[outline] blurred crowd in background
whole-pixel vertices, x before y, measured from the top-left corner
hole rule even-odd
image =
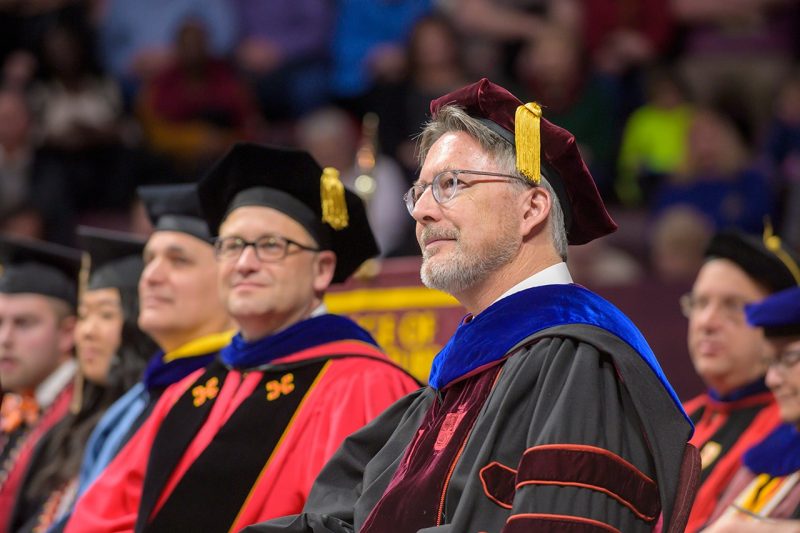
[[[416,177],[415,135],[426,118],[429,100],[484,76],[511,89],[521,100],[541,103],[545,117],[573,132],[603,196],[621,227],[614,236],[570,252],[576,279],[608,284],[633,282],[648,276],[665,282],[692,281],[709,237],[717,229],[736,228],[759,234],[768,226],[798,248],[800,241],[800,4],[789,0],[283,0],[0,0],[0,230],[72,245],[77,223],[145,233],[149,230],[134,193],[138,185],[195,181],[237,139],[309,149],[322,165],[340,168],[344,182],[367,198],[372,223],[385,256],[417,255],[412,223],[400,198]]]

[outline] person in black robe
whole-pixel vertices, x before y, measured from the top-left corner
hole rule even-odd
[[[784,241],[770,230],[762,236],[752,235],[737,231],[721,231],[712,238],[705,253],[705,260],[689,293],[680,298],[683,311],[688,320],[688,347],[694,368],[707,387],[706,391],[684,403],[685,410],[695,425],[695,432],[690,442],[700,450],[701,462],[700,486],[685,531],[692,533],[703,529],[738,469],[747,450],[771,433],[781,422],[780,413],[773,394],[765,382],[769,349],[762,329],[746,323],[744,310],[745,304],[761,300],[772,293],[800,285],[800,269],[796,255]]]
[[[90,259],[88,283],[80,293],[75,339],[79,371],[74,382],[75,395],[68,414],[43,437],[37,447],[16,502],[10,528],[16,532],[45,530],[69,507],[76,494],[79,470],[85,446],[91,432],[107,408],[139,380],[148,356],[157,348],[152,340],[137,327],[138,301],[137,284],[143,267],[142,256],[145,241],[132,234],[80,225],[77,230],[79,243]]]
[[[30,467],[34,452],[45,434],[66,415],[73,396],[73,377],[75,370],[73,337],[76,319],[76,308],[82,269],[81,251],[52,243],[10,236],[0,236],[0,378],[5,388],[4,409],[0,414],[0,533],[9,530],[12,511],[20,492],[23,480]]]
[[[145,265],[137,284],[139,305],[137,326],[157,343],[158,349],[146,354],[149,358],[140,379],[106,410],[89,437],[80,469],[78,497],[85,492],[148,418],[159,398],[169,386],[211,363],[233,334],[231,320],[215,292],[204,290],[215,282],[217,266],[207,225],[202,218],[195,184],[166,184],[139,187],[137,191],[153,228],[142,253]]]
[[[702,531],[706,533],[788,533],[800,530],[800,409],[797,392],[800,385],[800,293],[800,286],[795,286],[770,295],[762,301],[745,305],[746,320],[752,326],[762,328],[767,341],[772,349],[772,354],[767,358],[769,365],[765,381],[776,397],[783,423],[745,453],[740,462],[740,467],[726,488],[710,519]]]
[[[523,104],[506,90],[484,79],[431,102],[432,119],[421,134],[421,176],[405,196],[423,255],[421,278],[426,285],[453,294],[469,312],[433,363],[428,386],[396,403],[369,426],[349,437],[318,477],[302,514],[251,526],[250,532],[380,532],[653,531],[682,531],[693,497],[700,463],[695,449],[687,444],[693,428],[649,347],[633,323],[610,303],[573,282],[565,263],[567,244],[582,244],[616,230],[570,133],[542,118],[537,104]]]

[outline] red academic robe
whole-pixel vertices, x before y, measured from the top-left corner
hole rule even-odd
[[[724,402],[716,401],[705,393],[687,402],[684,407],[695,424],[695,432],[690,442],[700,450],[703,472],[701,483],[685,530],[691,533],[697,531],[707,523],[723,492],[741,465],[742,456],[749,448],[760,441],[774,430],[781,422],[780,413],[771,392],[767,391],[747,396],[739,400]]]
[[[260,472],[228,529],[235,531],[247,525],[271,518],[299,512],[303,507],[315,477],[346,436],[363,426],[397,399],[418,388],[416,381],[391,363],[376,349],[370,348],[370,357],[343,357],[330,359],[316,376],[285,427],[278,428],[281,434],[269,458],[260,468]],[[148,465],[158,461],[150,452],[163,422],[172,408],[191,386],[196,405],[213,401],[209,414],[172,471],[168,474],[149,515],[148,529],[177,492],[187,490],[180,482],[219,435],[242,403],[251,399],[252,395],[275,397],[293,392],[294,386],[284,377],[260,386],[264,373],[281,366],[313,361],[318,364],[322,355],[329,356],[335,342],[274,360],[266,370],[244,372],[229,370],[221,382],[204,381],[207,370],[199,371],[167,389],[145,424],[79,501],[67,527],[66,532],[103,531],[132,531],[136,525],[149,472]],[[183,512],[186,530],[199,526],[191,512]],[[214,506],[216,501],[205,501],[204,506]],[[225,485],[210,490],[226,491]],[[231,464],[237,461],[237,456],[229,456]]]
[[[4,455],[8,457],[0,467],[0,533],[5,533],[8,529],[17,495],[32,458],[37,444],[42,437],[58,422],[67,414],[73,395],[73,384],[71,381],[58,395],[51,405],[43,412],[34,426],[23,430],[23,434],[16,437],[13,444],[15,450],[8,450]]]

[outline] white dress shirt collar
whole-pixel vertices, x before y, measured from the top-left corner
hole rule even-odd
[[[504,298],[526,289],[539,286],[555,284],[572,284],[573,280],[569,271],[566,263],[561,262],[544,269],[520,282],[501,295],[494,303]]]

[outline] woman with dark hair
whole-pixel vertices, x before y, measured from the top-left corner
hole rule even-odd
[[[43,438],[19,495],[12,518],[12,531],[44,531],[70,510],[76,495],[80,466],[89,436],[105,410],[140,378],[148,357],[157,347],[137,326],[139,308],[137,288],[138,279],[143,267],[141,256],[144,242],[123,234],[90,228],[79,228],[79,239],[90,255],[92,267],[88,286],[81,294],[75,335],[76,349],[80,372],[76,378],[75,397],[68,415]]]

